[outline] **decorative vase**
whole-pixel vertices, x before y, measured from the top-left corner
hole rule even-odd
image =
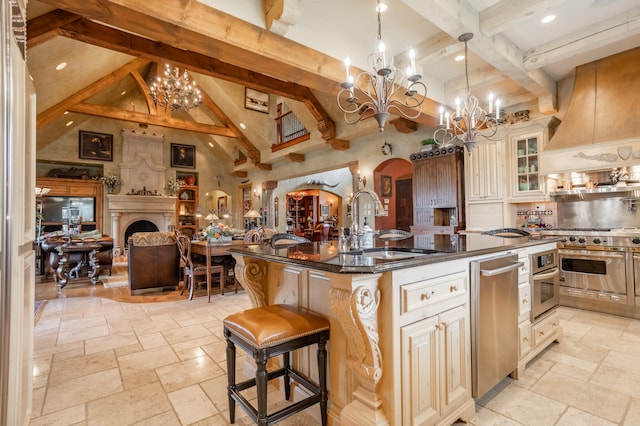
[[[110,194],[118,194],[120,191],[121,187],[120,185],[117,185],[113,186],[107,186],[107,193]]]
[[[209,243],[214,244],[218,244],[222,242],[222,238],[209,237],[207,238],[208,242]]]
[[[191,186],[195,185],[196,179],[194,175],[189,175],[185,177],[185,182],[186,180],[187,185]]]
[[[222,236],[221,238],[223,243],[228,243],[232,242],[232,236]]]

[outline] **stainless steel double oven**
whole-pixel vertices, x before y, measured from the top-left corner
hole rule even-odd
[[[533,322],[542,315],[555,307],[559,305],[560,279],[560,274],[558,256],[558,252],[556,249],[537,253],[531,255],[532,296],[531,315],[531,322]]]

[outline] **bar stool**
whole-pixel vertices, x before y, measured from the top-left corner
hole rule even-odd
[[[226,356],[227,360],[228,382],[229,415],[231,424],[235,423],[235,403],[239,404],[254,422],[261,425],[271,425],[320,402],[322,426],[327,425],[327,405],[328,397],[326,385],[326,343],[329,338],[329,324],[328,320],[305,309],[287,305],[270,305],[262,307],[250,309],[230,315],[223,320],[224,334],[227,341]],[[290,400],[291,378],[310,392],[310,396],[271,414],[267,414],[267,381],[284,376],[285,399]],[[290,352],[314,344],[318,344],[317,356],[319,384],[315,385],[290,366]],[[236,384],[236,344],[254,358],[257,368],[255,377]],[[240,392],[256,385],[258,409],[256,409]],[[268,359],[283,354],[283,368],[268,372],[266,366]]]

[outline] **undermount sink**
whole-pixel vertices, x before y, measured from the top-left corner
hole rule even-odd
[[[381,247],[382,248],[367,249],[349,254],[360,255],[364,257],[370,258],[392,260],[399,260],[431,255],[439,252],[435,250],[413,248]]]

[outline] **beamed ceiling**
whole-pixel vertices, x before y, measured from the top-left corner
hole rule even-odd
[[[275,161],[301,161],[306,153],[320,149],[346,150],[354,138],[378,131],[373,120],[367,119],[352,127],[345,124],[334,100],[345,75],[342,59],[350,54],[356,67],[362,69],[375,36],[375,0],[263,0],[209,1],[127,0],[45,0],[28,2],[27,59],[37,92],[38,149],[65,133],[65,123],[71,118],[79,121],[99,117],[198,133],[210,139],[215,155],[229,164],[229,171],[256,166],[268,171]],[[392,116],[385,132],[410,131],[420,126],[435,127],[440,104],[453,105],[453,99],[464,90],[464,66],[452,60],[463,48],[456,37],[463,32],[474,32],[474,39],[469,43],[470,91],[482,100],[491,91],[500,95],[507,113],[529,108],[533,115],[552,114],[558,110],[557,81],[570,75],[576,66],[640,45],[640,0],[472,0],[451,2],[440,0],[389,0],[389,10],[383,14],[383,37],[397,64],[402,64],[410,43],[418,53],[417,61],[429,90],[421,115],[411,123]],[[150,101],[148,84],[165,62],[187,69],[204,93],[203,105],[189,112],[165,112]],[[272,152],[273,134],[263,129],[272,128],[275,115],[245,110],[243,103],[245,86],[271,94],[272,104],[284,102],[313,134],[310,140],[289,148]],[[559,15],[556,27],[540,28],[539,19],[550,11]],[[243,165],[232,165],[240,150],[250,160]],[[62,72],[56,72],[53,67],[64,60],[68,65]]]

